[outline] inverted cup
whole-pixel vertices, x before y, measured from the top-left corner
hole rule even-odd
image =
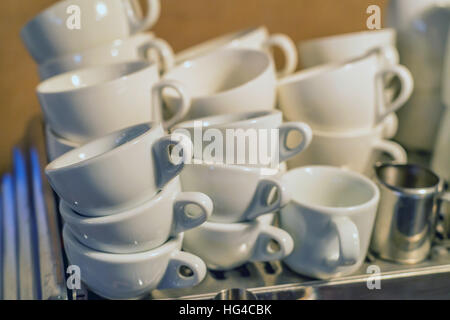
[[[121,130],[86,144],[63,155],[47,165],[45,172],[55,192],[75,211],[86,216],[103,216],[117,213],[132,208],[149,200],[172,179],[179,174],[191,152],[190,141],[186,140],[176,141],[169,136],[165,136],[161,124],[145,123]],[[168,151],[169,146],[176,146],[182,150],[181,158],[176,164],[172,161]]]
[[[115,254],[99,252],[89,248],[77,241],[75,237],[68,228],[64,226],[63,233],[64,247],[70,264],[80,266],[81,280],[94,292],[103,297],[111,299],[135,299],[149,294],[154,289],[184,288],[195,286],[203,280],[206,274],[206,267],[203,261],[195,255],[180,251],[183,239],[183,233],[171,239],[156,249],[134,254]],[[189,273],[182,273],[183,270],[189,270]]]
[[[282,179],[291,197],[291,201],[281,210],[280,226],[290,234],[294,240],[294,251],[283,261],[294,271],[307,276],[324,279],[350,274],[358,269],[365,259],[369,245],[380,195],[377,186],[369,179],[357,173],[332,167],[320,166],[309,166],[290,171],[283,175]]]
[[[242,265],[248,262],[261,261],[269,261],[278,260],[283,258],[291,253],[294,245],[291,237],[284,231],[271,225],[274,215],[271,214],[262,216],[253,221],[242,223],[227,224],[208,222],[197,228],[186,232],[183,244],[184,249],[197,255],[203,259],[207,265],[209,269],[218,270],[229,270]]]
[[[212,201],[204,194],[196,192],[182,192],[178,176],[165,186],[157,195],[147,202],[135,208],[113,215],[102,217],[86,217],[79,215],[61,200],[60,205],[60,212],[66,224],[80,242],[90,248],[104,252],[115,253],[133,253],[151,250],[163,244],[171,237],[175,237],[180,233],[198,226],[205,222],[211,214],[213,208]]]

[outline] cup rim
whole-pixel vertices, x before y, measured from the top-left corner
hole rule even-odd
[[[336,138],[355,138],[368,135],[379,133],[385,129],[386,123],[383,121],[369,128],[357,129],[346,131],[326,131],[313,129],[313,137]],[[384,140],[383,136],[379,137]]]
[[[73,141],[72,141],[60,136],[51,129],[49,125],[46,125],[45,128],[46,135],[49,137],[48,139],[53,141],[54,143],[58,143],[58,144],[73,148],[77,148],[81,146],[82,145]]]
[[[215,50],[221,49],[221,46],[225,46],[251,33],[260,31],[268,33],[267,28],[263,25],[255,26],[242,29],[226,33],[199,43],[195,44],[180,51],[175,55],[175,59],[176,59],[178,63],[183,63],[186,61],[194,59],[200,56],[187,54],[191,51],[197,52],[199,51],[204,53],[202,54],[207,54]],[[205,50],[207,51],[198,50],[202,47],[208,47],[216,43],[219,45],[212,50]]]
[[[161,123],[151,122],[140,123],[111,133],[102,137],[93,140],[79,147],[69,151],[66,153],[55,159],[46,166],[45,171],[46,173],[61,172],[74,169],[75,168],[79,168],[104,157],[110,156],[136,145],[140,141],[160,130],[164,133]],[[76,162],[72,161],[68,161],[68,159],[74,158],[76,154],[85,149],[89,149],[96,145],[108,140],[116,136],[120,136],[129,131],[141,128],[146,130],[122,144],[111,149],[111,148],[103,152],[82,160]]]
[[[204,163],[207,161],[203,161],[203,163],[195,163],[193,158],[193,162],[188,164],[185,164],[184,170],[190,166],[195,167],[200,167],[204,168],[209,169],[213,168],[215,170],[219,170],[219,169],[228,171],[239,172],[243,174],[253,174],[258,176],[263,177],[263,175],[261,175],[261,171],[263,171],[268,168],[255,167],[251,167],[244,164],[238,164],[216,163]],[[276,169],[280,172],[280,167]],[[280,162],[279,167],[281,164]]]
[[[336,40],[335,41],[356,36],[373,35],[380,35],[384,34],[394,37],[394,42],[397,33],[394,28],[390,27],[376,30],[365,30],[343,33],[310,39],[298,43],[299,48],[309,45],[323,42],[332,40]],[[395,42],[390,44],[395,45]]]
[[[63,228],[63,242],[72,249],[77,251],[81,255],[91,260],[107,263],[138,263],[154,259],[169,252],[177,250],[181,245],[185,233],[181,233],[173,237],[168,239],[165,243],[158,247],[150,250],[134,253],[120,253],[122,254],[104,252],[92,249],[83,244],[77,240],[73,232],[67,224]]]
[[[420,165],[410,163],[406,164],[392,163],[379,163],[374,164],[375,176],[378,183],[386,188],[394,191],[399,193],[412,195],[418,197],[425,197],[436,192],[439,188],[439,187],[443,182],[441,178],[434,172],[432,170]],[[406,188],[396,186],[388,183],[384,180],[380,179],[379,175],[379,171],[387,167],[413,167],[425,172],[431,176],[437,181],[433,186],[420,188]]]
[[[59,210],[65,221],[70,224],[93,226],[102,226],[122,222],[140,215],[146,214],[155,204],[170,196],[179,185],[181,190],[181,184],[178,176],[176,177],[160,190],[149,200],[131,209],[122,211],[116,214],[101,216],[85,216],[80,214],[75,211],[62,199],[60,199]],[[183,192],[181,191],[176,194],[182,193]],[[149,214],[153,216],[153,212]]]
[[[166,80],[174,80],[182,82],[172,75],[180,70],[186,70],[186,66],[189,66],[202,63],[204,61],[211,59],[212,56],[217,56],[225,54],[232,54],[237,55],[250,54],[254,56],[258,56],[265,61],[264,67],[254,76],[244,82],[227,89],[209,94],[202,93],[201,95],[193,95],[192,100],[200,100],[215,99],[224,95],[227,95],[231,93],[253,84],[258,79],[262,77],[272,69],[275,75],[274,65],[272,59],[265,53],[259,50],[244,48],[221,48],[208,53],[191,59],[187,59],[165,73],[162,78]],[[167,95],[172,96],[172,94],[167,93]]]
[[[364,209],[375,205],[379,202],[380,194],[379,188],[377,186],[373,181],[363,175],[353,171],[332,166],[314,165],[296,168],[287,172],[281,177],[282,181],[299,172],[307,170],[317,170],[333,172],[342,176],[346,176],[349,178],[356,179],[362,182],[370,188],[372,192],[372,196],[369,200],[359,204],[343,207],[328,206],[309,203],[303,201],[299,201],[291,197],[290,201],[296,204],[316,212],[321,212],[332,215],[345,215],[357,213]]]
[[[222,223],[218,222],[208,221],[197,227],[196,229],[203,231],[214,232],[241,232],[251,227],[258,227],[259,230],[262,226],[269,225],[273,222],[275,215],[274,213],[269,213],[260,216],[253,220],[249,221],[233,223]]]
[[[43,81],[37,86],[36,91],[39,95],[47,95],[45,96],[81,92],[88,90],[96,90],[100,87],[110,85],[148,71],[154,70],[158,70],[156,63],[141,59],[135,59],[111,64],[92,66],[69,71],[49,78]],[[78,74],[93,74],[104,70],[108,70],[112,68],[118,68],[122,66],[134,66],[137,68],[119,77],[117,77],[85,86],[67,88],[51,89],[55,86],[54,84],[59,82],[65,78],[72,77]]]
[[[328,63],[315,66],[298,71],[281,79],[279,79],[277,87],[280,87],[297,83],[310,80],[327,74],[327,73],[340,71],[346,69],[354,68],[360,64],[366,63],[377,58],[378,51],[374,50],[370,50],[362,55],[345,61],[330,62]]]
[[[208,124],[203,124],[203,128],[226,128],[231,125],[236,126],[247,124],[249,122],[253,124],[263,121],[273,116],[282,115],[281,111],[277,110],[262,110],[258,111],[254,111],[235,113],[225,114],[198,118],[193,120],[189,120],[179,123],[172,128],[173,132],[177,129],[190,129],[194,128],[194,123],[199,121],[206,122]]]

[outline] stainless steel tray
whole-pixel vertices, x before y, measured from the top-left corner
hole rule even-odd
[[[278,261],[269,263],[250,263],[228,272],[215,272],[209,271],[203,282],[194,288],[158,291],[151,292],[145,299],[213,299],[222,289],[245,288],[262,300],[274,300],[283,299],[287,300],[308,299],[450,299],[450,241],[441,240],[435,244],[428,260],[416,265],[401,265],[379,260],[369,255],[360,270],[353,275],[335,279],[331,281],[320,281],[304,277],[291,271],[282,263]],[[69,298],[82,300],[89,299],[102,299],[84,287],[80,290],[69,292]],[[414,162],[426,163],[427,156],[417,154],[412,156]],[[54,211],[50,216],[56,215],[56,207],[51,202],[55,199],[46,199],[48,203],[47,208]],[[368,266],[377,266],[380,272],[379,274],[368,273]],[[374,280],[376,276],[381,288],[368,289]],[[45,139],[42,131],[39,139]],[[58,274],[65,274],[63,270]]]

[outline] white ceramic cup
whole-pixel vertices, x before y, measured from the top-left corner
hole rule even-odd
[[[294,240],[294,251],[283,261],[294,271],[314,278],[327,279],[352,273],[360,267],[366,256],[369,245],[380,195],[377,186],[369,179],[357,173],[332,167],[315,166],[301,168],[287,172],[282,178],[291,196],[291,201],[281,211],[280,226],[290,234]]]
[[[254,168],[243,166],[216,164],[212,165],[204,164],[186,164],[180,175],[183,191],[198,191],[206,194],[212,199],[214,206],[213,213],[209,220],[210,222],[233,223],[252,220],[261,215],[274,212],[287,203],[288,199],[284,186],[281,184],[277,175],[271,176],[263,174],[264,171],[259,168]]]
[[[114,41],[91,48],[57,57],[49,60],[39,66],[39,73],[41,80],[45,80],[54,76],[71,71],[97,66],[137,60],[147,60],[159,64],[160,71],[165,71],[173,67],[174,63],[174,55],[171,46],[164,40],[155,37],[153,33],[140,33],[128,38],[116,39]]]
[[[206,267],[203,261],[195,255],[181,251],[183,233],[169,240],[161,246],[149,251],[131,254],[114,254],[100,252],[89,248],[80,243],[68,228],[64,226],[63,233],[64,247],[70,264],[80,266],[81,279],[92,291],[101,296],[110,299],[135,299],[150,294],[151,290],[158,289],[184,288],[195,286],[203,280],[206,274]],[[189,269],[191,273],[182,271]]]
[[[133,1],[129,0],[65,0],[57,2],[43,11],[26,24],[21,31],[22,40],[30,53],[37,63],[41,64],[47,60],[59,56],[93,47],[121,38],[125,38],[149,28],[158,20],[160,12],[160,0],[147,0],[148,10],[142,19],[139,17]]]
[[[60,156],[72,150],[81,146],[79,143],[73,142],[63,138],[54,133],[48,125],[46,125],[45,130],[47,154],[51,162]]]
[[[406,151],[398,144],[384,139],[386,129],[384,124],[380,124],[375,128],[367,130],[351,131],[344,133],[323,132],[313,131],[314,138],[308,149],[288,161],[288,168],[290,169],[310,165],[323,165],[340,167],[363,173],[372,165],[370,162],[372,153],[375,151],[385,152],[391,156],[395,162],[402,163],[406,163],[407,159]]]
[[[146,123],[124,129],[92,141],[78,148],[68,152],[47,165],[45,171],[49,181],[56,193],[75,211],[86,216],[103,216],[118,213],[149,201],[162,187],[179,174],[191,152],[192,145],[188,139],[176,141],[171,136],[164,136],[164,132],[160,124]],[[168,151],[169,146],[176,146],[183,149],[181,159],[177,159],[177,163],[173,163]]]
[[[309,146],[312,139],[312,132],[309,126],[302,122],[292,122],[282,123],[282,112],[275,110],[269,111],[259,111],[230,114],[201,118],[180,123],[173,128],[172,132],[184,134],[190,138],[194,146],[194,158],[210,163],[234,164],[250,166],[266,166],[277,165],[296,155]],[[298,132],[302,139],[296,146],[287,146],[287,136],[294,131]]]
[[[414,86],[414,82],[410,73],[405,67],[398,65],[393,65],[380,68],[377,53],[371,53],[365,56],[346,63],[329,64],[304,70],[280,80],[278,86],[279,106],[288,120],[293,121],[301,120],[309,124],[313,130],[328,131],[343,131],[365,129],[371,128],[381,122],[386,116],[402,107],[411,95]],[[385,101],[386,91],[385,76],[395,75],[400,81],[400,91],[397,97],[392,101]]]
[[[281,34],[274,34],[270,35],[266,27],[261,26],[246,29],[224,35],[204,42],[190,47],[181,51],[176,54],[176,62],[179,63],[195,58],[221,48],[243,48],[267,51],[275,47],[280,48],[284,56],[285,66],[278,72],[279,76],[285,76],[295,71],[298,63],[298,59],[296,47],[294,43],[287,35]]]
[[[272,60],[268,55],[261,51],[246,49],[223,49],[185,62],[168,71],[162,78],[166,80],[177,81],[192,98],[191,106],[185,120],[193,119],[221,114],[234,113],[249,111],[271,110],[275,108],[276,100],[276,76]],[[158,110],[162,109],[164,100],[170,112],[179,113],[180,100],[172,90],[168,89],[163,93],[159,87],[155,86],[154,90],[155,106],[159,106]]]
[[[309,40],[299,43],[298,50],[301,62],[304,68],[308,68],[323,64],[335,62],[342,62],[354,59],[365,54],[369,51],[376,48],[380,48],[382,53],[381,57],[385,66],[392,65],[397,65],[399,62],[399,54],[396,48],[396,33],[395,29],[387,28],[387,29],[368,31],[357,32],[342,34],[325,37]]]
[[[198,226],[204,223],[212,213],[213,207],[211,199],[204,194],[197,192],[181,192],[181,185],[178,177],[170,182],[157,194],[150,200],[139,206],[113,215],[102,217],[84,217],[73,211],[64,201],[60,201],[60,212],[66,224],[80,242],[88,247],[99,251],[113,253],[133,253],[151,250],[163,244],[171,237],[175,237],[180,233]]]
[[[139,123],[154,121],[163,121],[163,127],[169,127],[182,119],[187,112],[190,104],[190,99],[183,87],[172,81],[160,81],[158,66],[142,60],[95,67],[73,71],[46,80],[37,87],[37,92],[46,122],[57,135],[72,141],[82,143]],[[152,101],[152,89],[156,84],[159,90],[168,87],[172,88],[180,98],[180,104],[177,112],[169,119],[163,120]]]
[[[290,235],[286,232],[278,228],[270,225],[273,219],[273,214],[262,216],[253,221],[242,223],[227,224],[208,222],[197,228],[186,232],[183,244],[184,249],[197,255],[203,259],[210,270],[229,270],[242,265],[248,262],[263,261],[270,261],[283,259],[293,251],[294,244]]]

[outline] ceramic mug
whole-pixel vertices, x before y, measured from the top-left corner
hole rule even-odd
[[[274,212],[287,203],[288,199],[284,186],[280,182],[277,176],[273,176],[265,175],[260,168],[254,168],[243,166],[216,164],[212,165],[206,164],[186,164],[180,175],[183,191],[196,191],[206,193],[212,200],[215,207],[209,222],[232,223],[252,220],[261,215]]]
[[[114,215],[102,217],[84,217],[73,211],[64,201],[60,201],[60,212],[65,222],[79,242],[90,248],[104,252],[115,253],[133,253],[151,250],[161,245],[171,237],[175,237],[180,233],[198,226],[204,223],[212,213],[213,207],[211,199],[204,194],[196,192],[181,192],[181,185],[178,177],[170,182],[150,200],[141,205]]]
[[[52,58],[90,48],[121,38],[125,38],[149,28],[158,20],[160,12],[160,0],[146,0],[148,9],[143,19],[138,16],[136,8],[135,1],[127,0],[110,0],[106,1],[94,0],[65,0],[57,2],[36,16],[24,26],[21,32],[22,40],[35,61],[40,64]]]
[[[369,51],[376,48],[380,48],[382,52],[381,57],[384,66],[399,64],[399,54],[396,48],[396,30],[389,28],[388,29],[347,33],[309,40],[302,42],[298,45],[298,51],[303,67],[309,68],[319,65],[335,62],[342,62],[354,59],[365,54]]]
[[[368,130],[352,131],[345,133],[338,133],[313,131],[314,137],[312,142],[306,150],[288,161],[288,168],[290,169],[310,165],[324,165],[340,167],[363,173],[364,173],[370,165],[371,155],[375,150],[385,152],[391,156],[395,162],[404,163],[408,160],[406,152],[399,144],[384,139],[385,127],[382,123],[375,128]]]
[[[253,221],[242,223],[227,224],[208,222],[197,228],[186,232],[183,244],[184,249],[197,255],[204,260],[209,269],[216,270],[229,270],[242,265],[248,262],[261,261],[270,261],[282,259],[291,253],[294,246],[291,236],[284,231],[271,225],[273,218],[273,213],[268,215],[262,216]]]
[[[280,226],[290,234],[294,240],[294,250],[284,261],[290,269],[301,274],[316,278],[325,279],[350,274],[358,269],[365,259],[369,245],[380,195],[378,188],[371,180],[357,173],[332,167],[320,166],[311,166],[292,170],[283,175],[282,180],[291,196],[291,201],[281,211]]]
[[[365,129],[371,128],[381,122],[386,116],[402,107],[411,95],[414,84],[411,74],[405,67],[398,65],[392,65],[380,69],[377,53],[371,53],[365,56],[346,63],[337,63],[320,66],[304,70],[280,80],[278,86],[279,105],[286,118],[291,121],[302,120],[309,124],[313,130],[328,131],[343,131]],[[384,78],[393,74],[400,80],[401,88],[397,97],[392,101],[384,101],[387,94]]]
[[[79,143],[76,143],[63,138],[54,133],[48,125],[46,125],[45,130],[46,141],[47,153],[50,161],[54,160],[60,156],[72,150],[81,146]]]
[[[224,35],[190,47],[181,51],[176,54],[176,61],[178,64],[183,62],[222,48],[243,48],[268,51],[273,47],[278,47],[283,53],[285,61],[285,66],[278,72],[279,76],[285,76],[295,71],[298,61],[296,46],[290,38],[283,34],[274,34],[270,35],[266,27],[261,26],[246,29]]]
[[[57,135],[72,141],[82,143],[133,125],[148,121],[163,121],[163,126],[168,127],[181,120],[188,111],[190,99],[184,88],[173,81],[160,81],[158,65],[142,61],[133,61],[72,71],[46,80],[37,87],[37,92],[46,122]],[[176,91],[180,98],[178,112],[171,119],[163,120],[152,102],[152,88],[155,84],[161,90],[169,87]]]
[[[173,67],[174,63],[174,55],[171,46],[164,40],[155,37],[153,33],[140,33],[128,38],[117,39],[109,43],[101,45],[95,47],[47,60],[47,61],[39,66],[39,72],[41,80],[45,80],[54,76],[71,71],[85,68],[130,61],[135,60],[148,60],[151,62],[159,63],[159,68],[163,72]]]
[[[194,146],[194,158],[210,163],[234,164],[250,166],[265,166],[276,165],[296,155],[309,146],[312,139],[312,131],[307,124],[300,122],[294,122],[282,123],[282,112],[275,110],[270,111],[259,111],[230,114],[201,118],[180,123],[175,126],[171,132],[184,134],[190,138]],[[298,132],[302,138],[296,146],[287,146],[287,136],[294,131]],[[221,139],[221,144],[213,154],[212,150],[212,138],[215,144]],[[264,160],[261,152],[267,156]]]
[[[181,171],[191,152],[192,146],[187,138],[176,141],[171,136],[164,136],[164,132],[160,124],[146,123],[124,129],[92,141],[78,148],[68,152],[47,165],[45,172],[50,183],[54,190],[74,211],[86,216],[103,216],[118,213],[144,203],[149,200],[163,187]],[[172,146],[182,149],[182,156],[175,164],[167,149]]]
[[[195,286],[203,280],[206,274],[206,267],[203,261],[195,255],[181,251],[183,234],[178,235],[155,249],[143,252],[131,254],[113,254],[96,251],[85,246],[79,242],[68,228],[64,226],[63,233],[64,247],[70,264],[80,266],[81,279],[92,291],[101,296],[110,299],[135,299],[150,294],[151,290],[158,289],[183,288]]]
[[[270,57],[262,51],[244,49],[222,49],[192,60],[188,60],[165,73],[163,77],[164,80],[176,81],[182,85],[192,98],[190,109],[184,120],[195,119],[214,115],[252,111],[271,110],[275,108],[276,100],[276,78],[274,65]],[[179,113],[180,99],[169,88],[163,93],[157,85],[153,94],[155,106],[159,106],[158,110],[165,110],[169,113]],[[164,101],[168,109],[162,109]]]

